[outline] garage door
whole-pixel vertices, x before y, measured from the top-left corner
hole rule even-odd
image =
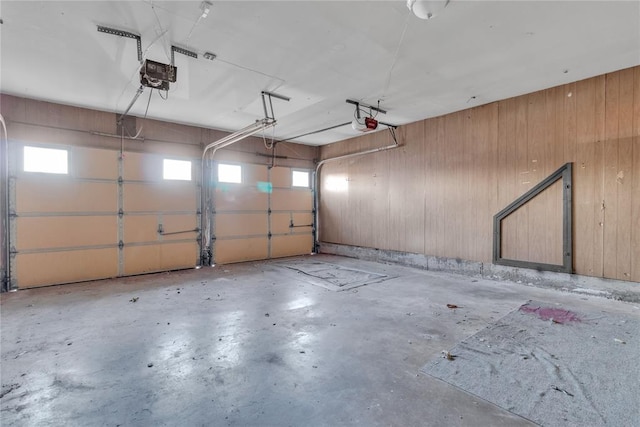
[[[199,252],[198,235],[199,216],[196,208],[199,204],[199,188],[196,184],[194,166],[197,162],[183,159],[169,158],[153,154],[126,153],[123,163],[123,189],[122,208],[124,212],[123,219],[123,249],[120,268],[123,275],[128,275],[193,267],[197,264]],[[177,175],[170,175],[173,169]]]
[[[198,255],[197,223],[198,188],[193,177],[196,171],[192,171],[189,179],[163,179],[163,156],[147,154],[125,153],[121,161],[119,152],[94,148],[63,146],[28,146],[16,144],[12,146],[10,191],[12,287],[26,288],[190,267],[195,265]],[[184,159],[185,163],[198,164]]]
[[[226,163],[216,163],[217,175],[214,196],[213,234],[214,238],[213,253],[214,262],[221,264],[282,257],[311,253],[313,246],[313,194],[311,186],[311,171],[284,167],[269,167],[265,165],[258,165]]]

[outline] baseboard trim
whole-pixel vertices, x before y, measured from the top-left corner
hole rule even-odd
[[[330,254],[385,263],[398,264],[431,271],[440,271],[495,280],[508,281],[526,285],[553,289],[580,294],[601,297],[634,303],[640,303],[640,283],[572,274],[536,270],[498,265],[455,258],[436,257],[420,254],[346,245],[323,242],[319,242],[319,253]]]

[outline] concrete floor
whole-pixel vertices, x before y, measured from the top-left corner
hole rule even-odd
[[[1,376],[0,418],[2,425],[215,426],[330,426],[351,425],[374,426],[521,426],[534,424],[418,371],[423,365],[461,340],[477,332],[529,300],[570,303],[588,310],[603,310],[638,316],[640,311],[634,304],[525,286],[318,254],[312,259],[394,277],[387,280],[339,292],[312,284],[316,279],[273,262],[260,262],[22,291],[1,295]],[[445,306],[449,303],[463,307],[453,310]]]

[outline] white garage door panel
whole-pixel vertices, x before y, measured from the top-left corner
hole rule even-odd
[[[290,168],[280,167],[275,167],[271,169],[270,174],[272,183],[274,187],[288,188],[291,187],[291,176],[292,172]]]
[[[215,204],[217,212],[234,211],[262,211],[266,212],[268,208],[268,197],[267,193],[259,191],[256,187],[230,186],[225,188],[219,187],[215,189]]]
[[[198,231],[194,231],[200,228],[195,214],[182,215],[176,214],[170,214],[164,213],[160,219],[160,223],[161,223],[165,234],[161,237],[163,241],[167,241],[191,239],[197,239]]]
[[[133,246],[124,248],[124,274],[129,275],[178,269],[195,267],[199,253],[198,245],[195,240],[192,242],[168,242],[160,244],[150,245]]]
[[[194,231],[197,227],[195,215],[191,214],[178,215],[174,214],[150,214],[148,215],[126,215],[124,218],[124,243],[158,242],[181,240],[192,238],[195,241],[198,232]],[[176,234],[161,235],[158,231],[160,225],[165,233],[174,233]]]
[[[53,177],[43,174],[39,174],[32,176],[20,176],[16,183],[16,206],[18,214],[26,212],[117,212],[117,184],[108,182],[96,182],[78,181],[65,177]]]
[[[117,276],[118,254],[117,247],[101,249],[88,249],[73,251],[66,251],[37,253],[17,254],[15,261],[15,277],[20,288],[27,288],[54,284],[67,283],[112,277]]]
[[[73,176],[77,178],[96,179],[117,180],[118,176],[118,159],[119,153],[115,151],[78,147],[73,148],[71,161],[73,164]]]
[[[290,228],[292,217],[290,213],[272,213],[271,218],[271,232],[275,234],[289,234],[291,231],[291,226]]]
[[[302,255],[311,253],[313,246],[313,236],[309,233],[304,235],[276,236],[272,237],[272,243],[271,254],[272,258],[285,257],[287,256]]]
[[[298,190],[276,189],[274,188],[271,198],[271,209],[277,211],[285,210],[288,211],[312,211],[313,198],[310,190]]]
[[[161,156],[151,154],[137,153],[126,152],[123,162],[123,180],[150,181],[161,181],[162,177],[163,160]]]
[[[268,233],[268,224],[266,212],[251,214],[229,214],[219,213],[216,217],[216,237],[221,238],[237,236],[251,236],[262,235],[266,237]]]
[[[312,230],[313,216],[311,212],[306,213],[273,213],[271,221],[271,230],[273,234],[285,234],[296,233],[311,232]],[[293,221],[294,227],[290,227]]]
[[[160,241],[160,236],[158,233],[158,223],[159,225],[158,215],[154,214],[150,215],[125,215],[123,219],[124,237],[124,243],[156,242]]]
[[[114,245],[117,239],[117,216],[77,216],[55,217],[20,217],[16,218],[17,230],[16,249],[19,251],[29,249],[57,248],[87,246]]]
[[[260,182],[269,182],[268,173],[268,168],[263,165],[257,165],[243,164],[243,181],[250,185],[254,185]]]
[[[304,213],[292,213],[293,221],[296,228],[296,232],[300,233],[301,232],[307,232],[312,233],[313,222],[314,220],[312,212],[306,212]]]
[[[216,251],[215,262],[220,264],[267,259],[268,257],[268,239],[266,238],[251,238],[227,240],[221,240],[216,242]]]
[[[158,183],[124,183],[124,208],[125,212],[150,212],[193,211],[195,216],[197,204],[196,186],[191,182],[162,182]]]

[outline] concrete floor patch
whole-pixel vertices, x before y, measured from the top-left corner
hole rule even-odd
[[[384,281],[392,278],[388,275],[357,269],[349,268],[335,264],[316,261],[304,260],[296,260],[294,261],[279,263],[277,265],[302,274],[308,276],[306,280],[313,284],[335,291],[341,291],[348,290],[367,285]]]

